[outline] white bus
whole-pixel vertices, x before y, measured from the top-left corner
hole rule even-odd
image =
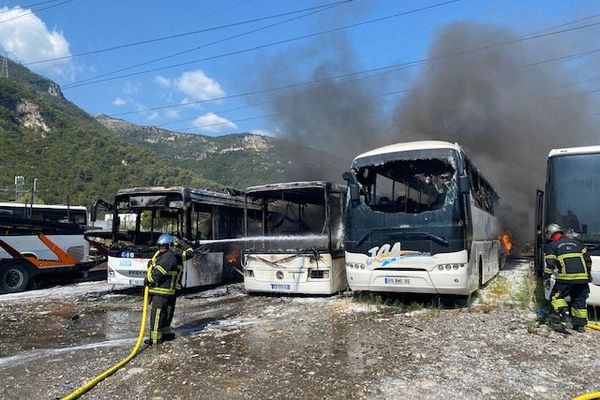
[[[467,157],[459,145],[441,141],[419,141],[391,145],[370,151],[355,158],[349,171],[344,174],[349,189],[346,223],[345,253],[348,282],[351,289],[357,291],[405,292],[451,295],[468,295],[490,280],[500,271],[502,250],[499,225],[495,214],[498,198],[493,188]]]
[[[250,187],[246,189],[246,231],[244,257],[244,285],[247,292],[269,292],[315,294],[331,294],[347,289],[343,248],[343,216],[346,188],[329,182],[314,181],[316,182],[293,182]]]
[[[89,244],[84,238],[84,232],[87,227],[87,211],[84,206],[28,204],[7,202],[1,202],[0,210],[0,291],[11,292],[25,290],[38,275],[45,275],[69,272],[73,272],[79,264],[89,262]]]
[[[547,170],[545,191],[537,190],[536,215],[536,244],[535,261],[537,274],[541,276],[544,266],[544,258],[543,249],[547,241],[544,236],[545,226],[550,223],[557,223],[571,235],[579,239],[587,248],[592,260],[592,281],[590,285],[590,294],[587,301],[590,305],[600,306],[600,217],[598,211],[598,205],[600,201],[600,146],[586,146],[573,148],[555,149],[550,151],[547,162]]]
[[[180,239],[186,238],[194,250],[194,258],[184,261],[183,287],[190,288],[218,284],[242,279],[241,272],[241,243],[228,240],[243,237],[244,199],[241,195],[186,187],[140,187],[120,190],[115,197],[113,205],[100,200],[96,203],[92,212],[92,220],[96,219],[98,205],[102,205],[112,213],[112,231],[87,233],[86,237],[94,242],[97,247],[104,243],[108,257],[108,283],[142,286],[147,269],[147,264],[157,249],[156,242],[161,233],[169,233]]]

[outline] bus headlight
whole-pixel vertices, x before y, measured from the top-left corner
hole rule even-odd
[[[244,275],[247,277],[254,277],[254,271],[252,270],[247,269],[245,270],[244,271]]]
[[[352,269],[352,268],[357,269],[365,269],[365,264],[361,263],[346,263],[346,267]]]
[[[450,264],[440,264],[435,266],[434,269],[436,269],[440,271],[448,271],[455,270],[455,271],[465,267],[465,263],[452,263]]]

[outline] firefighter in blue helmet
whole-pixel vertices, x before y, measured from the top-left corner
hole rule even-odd
[[[150,345],[162,343],[164,341],[173,340],[175,336],[171,329],[171,324],[175,307],[177,293],[181,290],[181,280],[183,269],[181,257],[177,251],[173,248],[176,240],[172,235],[166,234],[162,234],[157,241],[158,249],[148,264],[147,275],[145,279],[145,285],[149,287],[149,294],[152,296],[150,300],[152,304],[150,328],[150,339],[145,342]]]
[[[587,307],[586,300],[589,294],[589,288],[588,284],[591,280],[591,259],[586,248],[576,239],[566,236],[560,226],[554,223],[548,225],[546,229],[546,236],[550,241],[545,249],[545,258],[546,266],[544,270],[544,284],[549,287],[551,274],[556,273],[555,284],[550,294],[551,306],[558,315],[560,322],[554,326],[555,331],[566,333],[566,329],[572,324],[572,328],[578,332],[584,332],[587,321]],[[570,313],[569,305],[565,299],[570,296]]]

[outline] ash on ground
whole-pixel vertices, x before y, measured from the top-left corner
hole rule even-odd
[[[527,260],[511,261],[494,281],[463,303],[424,297],[407,298],[345,294],[329,297],[247,296],[239,283],[179,297],[174,323],[177,339],[157,347],[145,348],[132,362],[84,395],[85,399],[282,399],[428,399],[451,398],[478,399],[568,399],[578,394],[595,390],[600,363],[596,355],[600,332],[589,330],[583,334],[561,335],[536,322],[531,290],[530,264]],[[64,396],[127,355],[137,336],[141,306],[141,292],[134,290],[116,290],[104,282],[48,289],[16,295],[0,296],[0,398],[58,398]]]

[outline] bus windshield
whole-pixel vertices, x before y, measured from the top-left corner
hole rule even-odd
[[[442,148],[415,150],[359,158],[354,161],[352,171],[358,184],[360,199],[349,203],[346,220],[346,251],[366,252],[372,245],[384,243],[393,243],[401,240],[424,252],[434,254],[441,251],[449,251],[455,247],[464,246],[463,222],[461,217],[457,183],[457,162],[458,156],[453,149]]]
[[[247,203],[255,205],[262,205],[264,218],[256,218],[255,213],[248,212],[247,231],[247,238],[260,238],[260,241],[253,241],[254,247],[258,246],[265,250],[291,250],[295,249],[304,250],[312,248],[327,249],[329,245],[329,227],[326,210],[327,204],[325,187],[271,188],[263,190],[254,190],[247,193]],[[257,223],[264,219],[264,225]]]
[[[126,234],[120,236],[122,244],[129,244],[147,246],[153,246],[161,233],[167,233],[181,237],[183,232],[183,201],[181,193],[169,193],[158,195],[126,195],[116,198],[116,212],[119,217],[115,225],[115,231]]]
[[[579,239],[586,243],[600,244],[600,217],[597,210],[598,206],[596,201],[600,196],[600,154],[578,154],[572,155],[553,157],[549,159],[548,168],[547,195],[546,218],[547,223],[556,223],[565,229],[569,229],[580,235]]]

